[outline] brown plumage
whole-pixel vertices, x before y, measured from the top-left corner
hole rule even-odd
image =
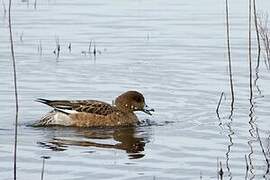
[[[147,109],[144,98],[142,94],[136,91],[129,91],[122,94],[115,99],[115,105],[111,105],[107,103],[101,101],[93,100],[55,100],[37,99],[37,101],[45,104],[52,107],[54,110],[45,115],[42,119],[34,124],[34,126],[42,126],[61,125],[66,126],[89,127],[101,127],[124,126],[130,126],[135,124],[138,120],[137,116],[134,113],[134,111],[142,111],[150,115],[151,115],[151,111],[155,111],[152,109]]]

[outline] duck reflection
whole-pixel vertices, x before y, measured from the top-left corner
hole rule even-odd
[[[144,130],[137,128],[133,127],[114,129],[86,129],[68,128],[63,131],[63,127],[60,131],[59,128],[54,128],[53,132],[53,136],[50,135],[52,140],[45,142],[37,142],[41,146],[50,149],[54,151],[63,151],[67,150],[69,146],[94,147],[108,149],[113,149],[124,150],[128,154],[129,158],[134,159],[141,158],[145,156],[144,151],[145,145],[149,140],[148,133]],[[86,151],[91,153],[94,151]],[[61,132],[61,134],[57,133]]]

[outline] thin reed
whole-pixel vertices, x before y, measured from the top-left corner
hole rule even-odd
[[[256,87],[257,91],[261,97],[261,91],[257,83],[257,82],[259,78],[259,69],[260,65],[261,49],[261,43],[259,30],[258,23],[258,19],[256,5],[256,0],[253,0],[253,9],[254,23],[256,32],[257,44],[257,62],[255,70],[255,74],[256,76],[254,82],[254,86]]]
[[[221,179],[219,180],[223,180],[224,170],[223,172],[222,163],[220,160],[219,167],[218,176],[218,180]]]
[[[34,9],[37,9],[37,0],[35,0],[34,3]]]
[[[229,17],[229,13],[228,0],[226,0],[226,24],[227,40],[227,46],[228,58],[229,74],[230,82],[231,98],[231,111],[230,118],[231,118],[233,114],[234,104],[234,94],[233,81],[232,68],[231,55],[230,40]]]
[[[225,96],[225,94],[226,93],[222,92],[219,99],[216,109],[216,113],[219,120],[220,119],[219,110],[222,100],[223,96]]]
[[[258,30],[263,43],[264,48],[265,52],[265,63],[267,68],[269,69],[270,67],[269,63],[270,61],[270,38],[269,40],[270,35],[268,27],[268,14],[264,14],[266,15],[262,15],[259,19],[258,17]]]
[[[248,54],[249,70],[249,80],[250,96],[250,101],[252,101],[253,94],[252,87],[253,87],[252,84],[253,84],[252,79],[252,54],[251,45],[252,41],[251,40],[251,35],[253,34],[251,34],[252,14],[252,2],[253,1],[249,0],[249,26],[248,41]]]
[[[268,174],[269,172],[270,164],[269,160],[267,156],[267,154],[263,146],[261,138],[259,133],[259,129],[257,127],[256,130],[257,136],[261,149],[262,153],[264,156],[267,166],[266,173],[264,174]]]
[[[18,125],[18,107],[19,109],[18,102],[18,97],[17,84],[17,80],[16,65],[14,49],[12,32],[11,17],[11,12],[12,0],[9,0],[8,17],[8,23],[10,39],[10,45],[12,61],[13,69],[13,76],[14,86],[15,102],[16,112],[15,117],[15,125],[14,132],[15,130],[14,137],[14,156],[13,165],[14,167],[13,172],[14,180],[16,180],[17,174],[17,143]]]
[[[248,175],[249,167],[247,155],[245,153],[245,158],[246,168],[245,179],[247,179]]]
[[[45,179],[44,178],[45,164],[45,160],[51,158],[48,156],[41,156],[42,160],[42,165],[41,176],[41,180]]]
[[[258,24],[258,20],[256,6],[256,0],[253,0],[253,6],[254,22],[256,32],[257,46],[257,63],[256,68],[258,71],[260,60],[261,49],[260,40],[259,29]]]

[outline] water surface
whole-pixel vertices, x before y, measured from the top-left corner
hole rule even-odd
[[[13,29],[17,64],[19,97],[20,107],[19,111],[18,162],[18,179],[40,179],[42,161],[41,156],[50,156],[46,162],[44,179],[117,179],[200,179],[217,179],[217,161],[221,162],[224,173],[224,179],[266,179],[267,165],[255,130],[258,126],[261,139],[267,158],[269,157],[269,132],[270,122],[268,116],[270,101],[269,72],[261,60],[257,84],[261,93],[254,87],[254,107],[250,110],[247,54],[248,6],[247,1],[239,0],[231,3],[230,10],[233,70],[235,90],[235,106],[232,118],[230,118],[230,93],[227,66],[224,2],[215,0],[183,1],[171,0],[131,1],[92,1],[80,0],[75,2],[62,0],[37,1],[36,10],[33,1],[27,2],[17,0],[13,1]],[[145,95],[147,104],[157,111],[150,117],[142,113],[137,114],[144,123],[140,127],[130,128],[106,129],[50,128],[33,128],[26,125],[39,119],[50,108],[33,101],[37,98],[60,99],[98,99],[111,103],[116,96],[130,89],[140,91]],[[0,175],[3,180],[12,179],[13,163],[14,100],[7,20],[2,5],[0,25],[0,112],[1,116],[0,127]],[[221,92],[225,92],[227,98],[221,102],[219,120],[215,111]],[[259,11],[269,10],[270,3],[265,0],[257,1]],[[253,66],[256,65],[256,47],[254,43]],[[60,54],[53,53],[59,40]],[[245,155],[250,166],[247,172]],[[93,55],[94,45],[97,53]],[[71,44],[71,50],[67,47]],[[91,41],[90,54],[89,45]]]

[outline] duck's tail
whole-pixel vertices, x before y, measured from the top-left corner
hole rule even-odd
[[[54,125],[55,123],[55,118],[54,118],[56,114],[56,111],[52,111],[48,113],[39,120],[33,123],[32,126],[34,127],[38,127],[47,126]]]
[[[39,102],[50,106],[50,103],[53,101],[41,98],[39,98],[34,101]]]
[[[55,110],[52,111],[48,113],[44,116],[40,119],[42,120],[37,121],[31,125],[34,127],[38,127],[51,126],[57,125],[68,126],[72,125],[72,121],[70,117],[66,114],[62,112]]]

